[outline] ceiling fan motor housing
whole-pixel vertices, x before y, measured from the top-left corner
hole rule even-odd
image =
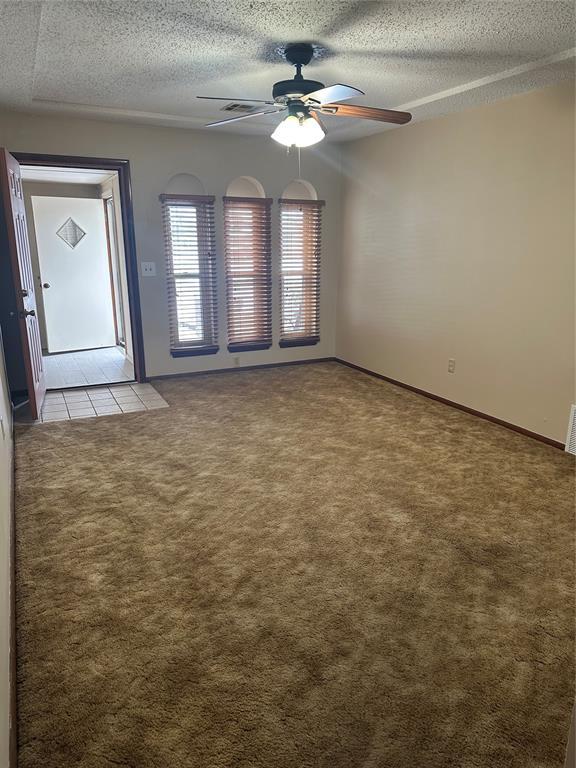
[[[296,74],[293,79],[280,81],[274,84],[273,89],[273,99],[279,103],[286,103],[294,99],[298,99],[317,90],[324,88],[324,84],[320,82],[306,79],[302,76],[301,71],[302,67],[310,63],[314,55],[314,49],[312,45],[308,43],[293,43],[286,46],[284,53],[285,59],[296,67]]]
[[[291,99],[296,99],[318,90],[324,88],[324,84],[320,82],[301,78],[294,78],[294,79],[279,81],[274,84],[272,93],[274,101],[281,103],[285,103]]]

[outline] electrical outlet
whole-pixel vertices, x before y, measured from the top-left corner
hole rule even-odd
[[[448,373],[453,374],[455,373],[455,368],[456,364],[455,359],[450,358],[448,361]]]
[[[156,276],[156,262],[141,262],[141,273],[143,277],[151,277]]]
[[[235,367],[239,367],[240,365],[240,358],[237,356],[236,355],[233,359],[233,363]]]

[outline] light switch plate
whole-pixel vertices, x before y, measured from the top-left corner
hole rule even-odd
[[[156,276],[156,262],[141,262],[141,273],[143,277],[151,277]]]

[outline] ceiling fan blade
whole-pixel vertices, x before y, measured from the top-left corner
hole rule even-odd
[[[340,117],[347,117],[369,119],[388,123],[405,124],[409,122],[412,118],[411,113],[393,110],[383,109],[354,105],[328,104],[323,104],[321,107],[317,108],[320,113],[326,115],[332,115]]]
[[[269,114],[277,114],[284,110],[280,109],[275,109],[271,110],[267,110],[255,112],[235,117],[217,121],[206,124],[205,127],[213,127],[238,121],[253,117]]]
[[[232,102],[246,102],[267,104],[271,105],[275,103],[274,101],[234,97],[232,98],[219,97],[203,96],[197,96],[196,98],[207,100],[216,100]]]
[[[315,101],[323,105],[330,102],[336,102],[341,101],[359,96],[365,95],[363,91],[350,86],[342,84],[335,84],[305,95],[302,100],[306,102],[311,101]]]

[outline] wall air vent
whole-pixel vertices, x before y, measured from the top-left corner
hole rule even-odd
[[[248,113],[253,111],[257,108],[253,105],[236,102],[231,102],[222,107],[222,111],[240,113]]]
[[[571,408],[569,423],[565,447],[565,451],[576,455],[576,405],[572,405]]]

